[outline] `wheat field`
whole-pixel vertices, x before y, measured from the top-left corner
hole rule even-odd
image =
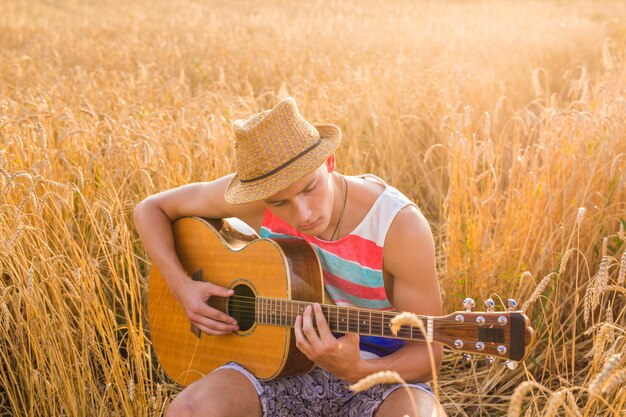
[[[307,120],[340,125],[344,140],[337,153],[339,171],[347,174],[374,172],[414,199],[430,221],[436,240],[438,270],[447,314],[460,309],[463,298],[503,300],[516,298],[533,323],[538,338],[529,358],[512,372],[499,361],[489,367],[478,357],[465,364],[459,354],[447,350],[437,384],[441,402],[450,416],[626,416],[626,54],[626,3],[618,1],[357,1],[141,0],[0,0],[0,416],[161,416],[180,388],[168,381],[156,359],[150,342],[146,306],[147,277],[150,265],[132,222],[133,206],[152,193],[191,182],[210,180],[233,170],[232,121],[273,106],[282,97],[293,95]]]

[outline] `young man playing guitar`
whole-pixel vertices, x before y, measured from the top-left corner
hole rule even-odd
[[[236,319],[206,304],[210,297],[229,297],[232,291],[214,284],[190,279],[175,252],[171,222],[185,216],[212,218],[238,217],[264,237],[298,236],[312,244],[320,258],[326,290],[336,304],[387,310],[406,311],[433,316],[441,314],[441,298],[435,268],[434,246],[430,227],[418,208],[398,191],[374,176],[348,177],[336,172],[334,152],[342,139],[339,127],[332,125],[311,125],[300,115],[293,98],[285,98],[272,109],[234,123],[237,172],[211,182],[190,184],[154,195],[141,202],[135,210],[136,227],[149,255],[193,324],[205,334],[220,336],[230,334],[238,329]],[[174,399],[167,412],[167,416],[400,416],[413,413],[411,398],[399,385],[378,385],[359,393],[348,391],[348,385],[380,370],[392,370],[411,383],[411,392],[421,417],[443,415],[441,407],[426,383],[433,375],[426,344],[350,334],[339,336],[331,333],[320,306],[316,304],[297,317],[294,328],[297,347],[318,366],[308,374],[260,381],[238,363],[228,363],[191,384]],[[442,346],[436,343],[432,345],[436,367],[441,364]]]

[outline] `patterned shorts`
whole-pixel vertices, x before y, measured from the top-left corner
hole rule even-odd
[[[380,384],[360,393],[354,393],[348,389],[348,384],[322,368],[317,368],[306,374],[266,381],[260,381],[238,363],[231,362],[217,369],[232,369],[242,373],[250,380],[259,396],[262,406],[264,416],[279,417],[287,416],[300,417],[309,416],[313,417],[324,416],[373,416],[376,410],[387,396],[402,385]],[[433,395],[431,388],[425,383],[409,384],[410,387],[420,389]]]

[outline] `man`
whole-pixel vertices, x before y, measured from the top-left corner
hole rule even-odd
[[[341,140],[341,130],[335,125],[312,125],[299,114],[294,98],[285,98],[272,109],[234,123],[236,164],[236,173],[211,182],[191,184],[151,196],[140,203],[135,210],[136,227],[149,255],[166,280],[171,291],[184,308],[191,322],[209,335],[227,335],[239,328],[233,318],[208,306],[206,302],[211,296],[230,296],[230,291],[207,282],[192,281],[186,274],[174,250],[171,221],[190,215],[212,218],[238,217],[264,237],[287,235],[306,239],[313,245],[321,260],[326,290],[336,304],[437,315],[441,315],[441,300],[435,268],[433,239],[427,222],[416,206],[395,189],[374,176],[348,177],[336,172],[334,152]],[[319,367],[307,374],[268,381],[259,381],[239,364],[229,363],[188,386],[170,405],[167,416],[337,416],[400,416],[413,413],[410,396],[396,385],[378,385],[356,395],[347,389],[348,384],[381,370],[393,370],[412,383],[411,392],[422,416],[444,414],[425,382],[433,377],[426,344],[348,334],[336,337],[330,330],[318,304],[297,318],[294,329],[297,347]],[[441,365],[441,345],[433,344],[435,364]]]

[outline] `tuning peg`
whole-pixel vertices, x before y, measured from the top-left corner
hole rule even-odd
[[[485,359],[487,365],[493,365],[493,364],[495,360],[493,356],[487,356]]]
[[[487,312],[493,312],[494,310],[495,304],[492,298],[487,298],[489,299],[485,300],[484,305]]]
[[[462,359],[463,363],[469,363],[471,360],[471,356],[467,353],[463,353],[462,355]]]
[[[504,362],[506,366],[509,370],[515,370],[518,366],[518,362],[510,360],[507,360]]]
[[[470,312],[475,306],[475,301],[471,298],[466,298],[463,303],[463,305],[466,311]]]
[[[510,311],[515,311],[517,308],[517,303],[515,299],[508,299],[507,302],[507,309]]]

